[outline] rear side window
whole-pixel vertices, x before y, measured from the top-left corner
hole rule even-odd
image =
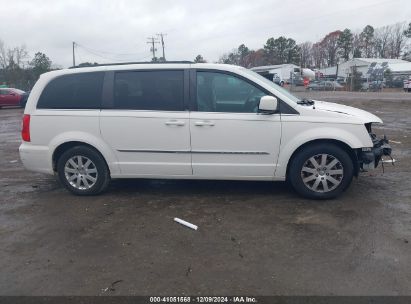
[[[116,109],[155,110],[170,111],[181,111],[184,109],[183,102],[184,91],[183,90],[183,71],[164,70],[162,71],[136,71],[118,72],[115,74],[114,93],[114,103],[113,107]]]
[[[37,108],[44,109],[100,109],[102,96],[102,88],[104,76],[104,72],[93,72],[89,73],[71,74],[58,77],[50,81],[50,82],[43,91],[37,104]]]

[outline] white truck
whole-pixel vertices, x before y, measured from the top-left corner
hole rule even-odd
[[[294,82],[297,78],[302,77],[310,79],[315,79],[315,73],[313,70],[305,68],[301,69],[302,68],[298,66],[293,64],[282,64],[278,65],[260,66],[251,68],[251,70],[261,75],[279,85],[284,87],[284,84]]]
[[[409,76],[408,80],[404,80],[404,91],[407,92],[411,92],[411,76]]]

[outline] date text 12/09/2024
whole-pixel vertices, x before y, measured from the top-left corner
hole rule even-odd
[[[180,297],[150,297],[150,303],[257,303],[257,299],[255,297],[241,296],[234,296],[230,297],[220,296],[198,296],[194,297],[186,296]]]

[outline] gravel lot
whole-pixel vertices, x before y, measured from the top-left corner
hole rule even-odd
[[[367,110],[381,117],[386,123],[375,131],[380,134],[386,133],[393,141],[394,157],[398,161],[395,168],[386,163],[384,175],[381,169],[361,175],[340,199],[329,201],[310,201],[299,198],[284,183],[256,182],[127,180],[113,182],[108,193],[95,197],[76,197],[65,191],[53,177],[24,171],[18,155],[21,109],[0,109],[0,295],[195,295],[228,294],[265,295],[411,295],[411,94],[395,93],[312,92],[306,95],[311,98],[340,102]],[[175,216],[199,225],[199,230],[195,232],[172,221]]]

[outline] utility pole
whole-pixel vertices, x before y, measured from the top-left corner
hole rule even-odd
[[[168,35],[163,33],[158,33],[157,36],[159,36],[161,39],[162,50],[163,58],[162,56],[164,62],[165,60],[166,62],[165,53],[164,37],[164,36]]]
[[[147,40],[148,38],[147,44],[151,44],[151,46],[150,50],[152,53],[153,57],[152,61],[156,61],[156,58],[155,53],[157,49],[155,47],[155,43],[159,43],[155,37],[148,37]]]
[[[72,45],[72,53],[73,67],[75,67],[75,43],[73,40]]]
[[[354,85],[354,74],[356,71],[356,64],[355,66],[351,66],[351,86],[350,91],[354,91],[353,87]]]

